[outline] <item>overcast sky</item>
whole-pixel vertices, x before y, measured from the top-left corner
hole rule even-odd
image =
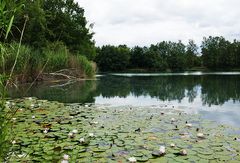
[[[199,44],[204,36],[210,36],[208,35],[216,36],[220,35],[226,37],[227,39],[240,38],[240,0],[74,0],[79,2],[79,5],[85,9],[85,15],[90,23],[94,23],[93,31],[95,32],[94,38],[97,45],[101,45],[110,44],[114,45],[125,44],[132,46],[138,45],[143,46],[147,46],[152,43],[156,43],[164,40],[171,41],[183,40],[184,43],[190,39],[194,39]]]

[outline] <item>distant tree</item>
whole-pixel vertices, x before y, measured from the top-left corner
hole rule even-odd
[[[203,62],[204,66],[205,66],[212,69],[231,68],[234,64],[234,50],[232,50],[232,47],[231,42],[230,42],[224,39],[226,38],[220,37],[211,37],[211,36],[208,38],[204,38],[204,39],[201,46],[202,50],[202,54]]]
[[[103,46],[97,56],[97,62],[98,66],[101,71],[122,71],[126,69],[129,64],[130,56],[130,49],[125,45],[121,45],[116,47],[114,46],[106,45],[108,46]]]
[[[197,65],[197,57],[198,51],[197,53],[198,48],[196,44],[195,44],[193,40],[189,40],[189,42],[187,46],[185,47],[187,48],[186,51],[186,66],[189,68],[193,67]]]

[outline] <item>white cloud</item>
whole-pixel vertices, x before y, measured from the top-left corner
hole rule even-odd
[[[240,37],[240,23],[238,20],[240,16],[240,12],[239,8],[240,4],[240,0],[202,0],[200,1],[194,0],[120,0],[76,0],[85,10],[85,14],[89,22],[95,24],[94,29],[95,34],[94,38],[96,41],[97,45],[111,44],[115,45],[122,44],[126,44],[130,46],[140,45],[142,46],[166,40],[176,41],[182,39],[185,43],[189,39],[193,39],[200,43],[203,37],[211,35],[215,36],[217,35],[221,35],[229,39],[238,38]]]

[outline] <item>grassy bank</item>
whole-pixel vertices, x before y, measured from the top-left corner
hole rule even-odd
[[[55,43],[51,43],[48,47],[41,49],[36,49],[32,47],[26,45],[22,45],[19,50],[19,54],[14,72],[15,78],[16,79],[23,82],[33,81],[38,75],[42,73],[46,73],[58,71],[64,69],[71,69],[73,68],[78,70],[79,74],[75,74],[78,76],[85,77],[93,77],[95,72],[94,68],[89,60],[85,56],[78,54],[74,54],[70,53],[66,46],[64,46],[60,41]],[[10,44],[3,44],[2,51],[3,56],[0,60],[0,68],[2,72],[10,72],[16,58],[18,47],[18,43],[12,43]]]

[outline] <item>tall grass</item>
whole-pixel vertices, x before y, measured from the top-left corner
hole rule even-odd
[[[93,76],[95,73],[95,71],[91,62],[89,61],[88,60],[85,56],[79,55],[77,57],[77,61],[80,67],[84,72],[85,75],[89,77],[93,77]]]
[[[42,71],[45,64],[44,72],[54,72],[63,69],[74,68],[79,70],[79,73],[81,73],[88,77],[93,77],[95,72],[92,64],[85,56],[79,55],[74,55],[69,52],[66,46],[61,43],[57,42],[58,43],[52,43],[47,47],[41,50],[39,49],[35,49],[31,47],[26,45],[22,45],[18,50],[18,43],[2,44],[3,49],[3,58],[0,58],[0,70],[2,74],[4,69],[4,71],[9,74],[17,56],[16,55],[19,50],[18,56],[18,60],[16,64],[15,63],[15,68],[13,74],[16,79],[22,81],[22,82],[33,81],[37,76]]]
[[[47,67],[46,65],[46,70],[49,71],[56,71],[65,68],[69,67],[68,66],[69,52],[66,46],[61,42],[54,42],[56,43],[51,43],[46,49],[45,47],[44,53],[48,62]]]

